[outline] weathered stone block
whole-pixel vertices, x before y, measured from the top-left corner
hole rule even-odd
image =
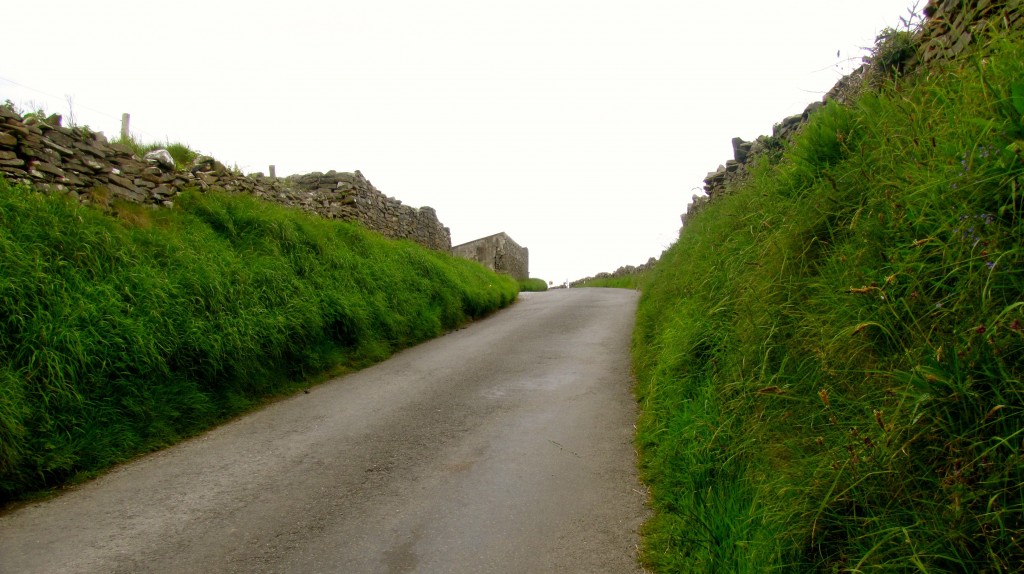
[[[51,176],[64,177],[65,173],[61,168],[43,161],[37,161],[29,163],[28,171],[31,176],[41,179],[45,179],[48,177],[43,174],[49,174]]]
[[[48,137],[41,138],[41,143],[48,148],[64,156],[71,156],[75,153],[67,147],[58,144]],[[55,132],[52,135],[56,136],[63,135]]]
[[[129,147],[123,144],[113,143],[106,146],[116,153],[124,155],[130,157],[134,157],[134,151]]]
[[[107,186],[111,194],[119,198],[136,203],[145,203],[146,196],[143,193],[136,189],[131,189],[117,185],[112,184]]]
[[[60,179],[60,183],[68,185],[74,187],[79,187],[85,185],[86,182],[80,177],[76,174],[72,172],[66,171],[64,176]]]
[[[35,188],[47,193],[68,193],[68,188],[62,184],[45,182],[44,182],[34,184]]]
[[[139,191],[135,189],[134,182],[131,180],[117,174],[111,173],[107,175],[107,179],[112,183],[125,189],[131,190],[137,193]]]
[[[95,159],[88,157],[82,157],[82,163],[91,170],[96,173],[101,173],[109,171],[109,167],[103,163]]]
[[[0,161],[0,172],[2,172],[10,177],[23,180],[28,177],[28,173],[25,171],[14,166],[4,166]]]
[[[27,125],[17,120],[10,118],[6,118],[3,129],[8,132],[12,132],[21,139],[26,139],[34,133]]]
[[[160,198],[167,198],[176,195],[176,191],[170,187],[163,185],[159,185],[151,190],[151,194],[155,197]]]

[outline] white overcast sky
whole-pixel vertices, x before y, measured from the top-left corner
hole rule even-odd
[[[132,132],[145,141],[179,141],[251,174],[275,163],[278,174],[360,170],[379,190],[412,206],[432,205],[457,244],[502,231],[530,249],[531,275],[560,283],[656,257],[678,236],[681,215],[706,174],[732,157],[731,137],[754,139],[821,96],[864,55],[879,31],[906,16],[913,0],[734,0],[726,2],[563,0],[433,0],[230,2],[179,0],[170,3],[36,0],[0,33],[0,99],[67,114],[69,96],[78,122],[116,136],[122,111],[130,113]]]

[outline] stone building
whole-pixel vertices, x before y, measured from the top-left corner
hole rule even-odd
[[[476,261],[496,272],[507,274],[518,280],[529,278],[529,265],[528,249],[520,245],[504,232],[496,234],[452,247],[451,251],[456,256]]]

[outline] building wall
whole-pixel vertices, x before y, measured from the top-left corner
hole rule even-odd
[[[454,255],[479,262],[494,271],[507,274],[516,279],[529,279],[529,256],[528,249],[521,246],[505,233],[501,232],[497,234],[452,247],[451,251]]]

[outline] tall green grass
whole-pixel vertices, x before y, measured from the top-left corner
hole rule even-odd
[[[648,278],[649,272],[639,273],[616,277],[591,278],[572,283],[572,287],[579,288],[589,287],[600,288],[617,288],[638,290],[642,289]]]
[[[509,304],[517,296],[517,283],[477,264],[426,249],[409,242],[387,240],[356,225],[321,219],[244,196],[186,193],[178,198],[172,211],[120,204],[116,217],[0,180],[0,503],[36,489],[52,487],[194,433],[270,398],[309,385],[309,377],[365,365]]]
[[[536,278],[530,278],[526,279],[518,280],[518,284],[520,292],[542,292],[548,290],[548,285],[544,280]]]
[[[749,182],[692,217],[645,285],[633,340],[641,413],[637,440],[655,514],[644,530],[643,560],[657,572],[1016,572],[1024,566],[1024,159],[1024,39],[1016,35],[993,38],[962,60],[862,96],[854,107],[827,106],[819,111],[778,161],[758,163]]]

